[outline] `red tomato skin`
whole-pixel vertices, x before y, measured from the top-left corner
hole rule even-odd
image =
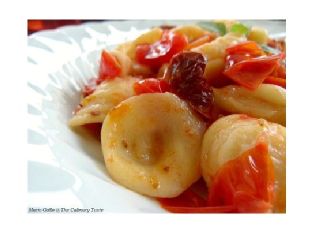
[[[216,174],[210,187],[208,199],[208,206],[229,206],[234,205],[234,206],[238,212],[249,213],[270,212],[272,208],[274,193],[274,169],[272,160],[268,152],[268,146],[265,142],[261,141],[253,148],[248,150],[238,157],[236,159],[228,161]]]
[[[263,54],[265,54],[261,48],[258,44],[252,41],[247,41],[232,46],[226,49],[226,63],[225,68],[223,74],[233,81],[246,88],[250,90],[254,90],[258,88],[261,83],[270,75],[278,70],[279,75],[283,75],[283,67],[279,67],[280,65],[280,61],[284,56],[283,54],[266,56]]]
[[[148,79],[141,80],[135,83],[134,84],[134,90],[137,96],[138,95],[146,93],[157,93],[170,92],[170,87],[168,82],[164,80],[160,79],[150,78],[146,78]]]
[[[259,56],[264,55],[264,53],[262,49],[256,42],[250,41],[246,41],[238,44],[236,44],[227,48],[226,51],[226,55],[245,55],[247,54],[252,57],[256,57]]]
[[[212,183],[208,188],[209,192],[207,200],[204,200],[199,194],[194,191],[192,187],[188,189],[179,196],[175,198],[157,198],[163,208],[174,213],[264,213],[272,211],[274,196],[274,169],[273,164],[268,152],[268,146],[264,139],[258,141],[255,147],[248,150],[236,158],[225,163],[218,171],[214,177]],[[242,114],[243,120],[251,118]]]
[[[165,31],[162,36],[160,40],[153,44],[141,44],[136,47],[136,59],[138,63],[154,68],[159,68],[163,64],[168,62],[171,60],[172,56],[180,52],[187,46],[188,42],[186,36],[176,33]]]
[[[98,85],[102,83],[103,81],[115,78],[121,74],[121,67],[117,59],[113,55],[108,52],[104,50],[103,50],[101,54],[100,65],[99,69],[98,76],[97,78],[92,78],[84,88],[83,87],[82,93],[83,97],[86,97],[94,92],[97,86]]]
[[[279,55],[266,56],[262,56],[254,58],[247,59],[243,59],[235,63],[233,62],[233,58],[230,54],[227,58],[227,66],[223,72],[226,76],[242,86],[250,90],[254,90],[258,88],[261,83],[275,70],[278,64],[280,57]],[[237,60],[237,57],[234,58]]]
[[[98,84],[103,81],[107,79],[111,79],[116,77],[120,75],[121,73],[121,67],[118,61],[115,56],[104,50],[103,50],[101,54],[100,66],[99,71],[97,82]]]

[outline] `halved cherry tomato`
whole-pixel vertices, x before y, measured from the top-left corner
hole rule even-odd
[[[120,64],[114,55],[104,50],[103,50],[101,54],[100,66],[99,71],[99,75],[97,81],[98,84],[106,79],[111,79],[120,75],[121,73],[121,68]]]
[[[286,88],[286,79],[282,78],[278,78],[273,76],[270,76],[266,78],[265,79],[263,83],[273,84],[276,85],[280,86],[284,88]]]
[[[228,77],[237,83],[244,87],[248,89],[253,90],[257,89],[258,87],[264,80],[267,77],[274,71],[277,66],[280,59],[280,55],[264,56],[253,58],[243,58],[239,61],[235,63],[232,56],[228,54],[226,62],[227,62],[226,67],[223,73]],[[237,60],[237,56],[236,54],[235,60]]]
[[[137,96],[138,95],[145,93],[159,93],[166,92],[170,91],[170,87],[168,82],[167,81],[153,78],[150,78],[142,80],[134,83],[134,90]]]
[[[265,56],[265,54],[261,47],[256,43],[252,41],[247,41],[232,46],[226,49],[226,63],[224,72],[224,75],[228,77],[237,83],[246,88],[251,90],[255,90],[264,80],[267,77],[271,74],[276,71],[280,64],[280,60],[283,58],[283,54]]]
[[[143,64],[149,66],[153,68],[159,68],[163,64],[170,61],[173,55],[181,51],[185,48],[187,44],[187,40],[186,36],[181,34],[172,32],[165,30],[163,34],[161,39],[153,44],[141,44],[136,47],[136,59],[138,63]]]
[[[255,147],[245,152],[235,159],[231,160],[221,167],[215,176],[209,190],[207,201],[197,194],[190,188],[188,189],[179,196],[175,198],[157,198],[163,208],[174,213],[231,213],[235,212],[252,213],[267,212],[271,211],[272,207],[274,191],[274,169],[273,164],[268,152],[268,145],[263,141],[259,141]]]
[[[272,208],[274,192],[274,169],[272,161],[268,151],[268,146],[264,141],[259,141],[254,148],[248,150],[235,159],[228,162],[219,170],[214,178],[209,192],[208,203],[209,206],[229,206],[234,205],[238,212],[269,212]]]

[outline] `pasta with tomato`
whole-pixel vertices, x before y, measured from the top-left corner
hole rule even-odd
[[[81,101],[68,123],[72,127],[96,123],[101,125],[101,145],[105,166],[111,178],[124,187],[138,193],[158,200],[161,206],[168,211],[178,213],[241,213],[286,212],[286,204],[286,57],[285,50],[272,45],[275,40],[270,37],[265,28],[249,27],[237,21],[210,21],[192,25],[179,26],[167,25],[152,28],[134,40],[118,45],[113,51],[103,50],[100,57],[98,76],[82,89]]]

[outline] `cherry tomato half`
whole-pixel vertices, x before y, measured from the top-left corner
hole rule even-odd
[[[138,95],[145,93],[159,93],[166,92],[170,91],[170,87],[168,82],[164,80],[161,80],[153,78],[149,78],[147,79],[141,80],[135,83],[134,84],[134,90],[137,96]]]
[[[143,64],[149,66],[153,68],[159,68],[163,64],[169,62],[173,55],[183,50],[186,46],[188,42],[186,36],[178,33],[175,33],[165,30],[163,34],[161,39],[153,44],[141,44],[136,47],[136,59],[138,63]]]
[[[99,75],[97,81],[98,84],[106,79],[110,79],[119,76],[121,73],[121,67],[118,61],[115,56],[108,52],[104,50],[103,50],[101,54],[100,66],[99,71]]]
[[[225,69],[223,73],[226,76],[247,89],[254,90],[270,75],[278,69],[280,61],[283,57],[283,54],[265,56],[264,52],[258,44],[252,41],[247,41],[232,46],[226,49],[226,62]]]
[[[248,89],[253,90],[257,89],[258,87],[276,68],[280,59],[280,55],[264,56],[253,58],[244,58],[237,62],[233,61],[233,57],[229,55],[226,60],[226,67],[223,73],[228,77],[237,83],[244,87]],[[238,61],[237,56],[234,59],[234,60]]]
[[[274,192],[274,169],[272,160],[268,152],[268,144],[262,141],[257,143],[255,147],[248,150],[235,159],[228,162],[219,170],[214,178],[209,191],[208,205],[213,206],[229,206],[234,205],[238,213],[239,212],[269,212],[272,208]]]

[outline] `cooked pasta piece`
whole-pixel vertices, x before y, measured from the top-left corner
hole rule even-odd
[[[127,42],[120,44],[115,48],[115,50],[123,53],[127,54],[128,51],[132,45],[133,41],[127,41]]]
[[[207,33],[209,32],[196,25],[182,25],[184,26],[179,26],[171,30],[174,32],[180,33],[186,36],[187,37],[189,42],[194,40],[202,36]]]
[[[132,77],[125,77],[123,78],[116,78],[112,80],[105,81],[99,85],[93,93],[85,98],[81,102],[81,107],[69,122],[69,126],[78,126],[90,123],[102,123],[108,111],[118,104],[122,101],[134,95],[133,84],[139,79]]]
[[[269,38],[267,30],[261,27],[252,27],[249,32],[247,37],[248,39],[249,40],[254,41],[260,44],[265,44],[267,43]]]
[[[134,191],[145,195],[157,197],[173,197],[177,196],[185,190],[193,183],[199,179],[201,174],[200,169],[200,152],[202,137],[205,130],[205,124],[195,116],[187,104],[175,95],[170,93],[151,93],[132,97],[124,101],[109,112],[103,123],[101,134],[102,149],[104,156],[106,167],[112,178],[122,185]]]
[[[286,171],[286,128],[278,124],[268,122],[263,119],[257,119],[245,116],[246,115],[230,115],[217,120],[206,132],[203,139],[201,165],[202,166],[203,176],[209,186],[218,169],[230,160],[233,160],[247,150],[254,146],[259,138],[264,136],[268,142],[268,150],[274,166],[274,191],[275,195],[274,206],[274,210],[278,212],[285,211],[286,183],[285,179]]]
[[[225,63],[225,49],[230,46],[242,41],[244,41],[247,39],[245,37],[239,34],[232,33],[228,33],[225,35],[217,38],[211,42],[192,49],[191,51],[202,53],[205,56],[207,60],[204,76],[209,80],[213,79],[217,77],[221,74],[224,69]]]
[[[252,91],[246,89],[240,86],[236,85],[230,85],[219,89],[215,88],[213,89],[214,95],[215,104],[222,109],[229,112],[234,113],[242,113],[247,114],[254,117],[267,119],[269,121],[278,123],[282,125],[286,125],[286,90],[283,88],[276,85],[268,84],[261,84],[256,90]]]

